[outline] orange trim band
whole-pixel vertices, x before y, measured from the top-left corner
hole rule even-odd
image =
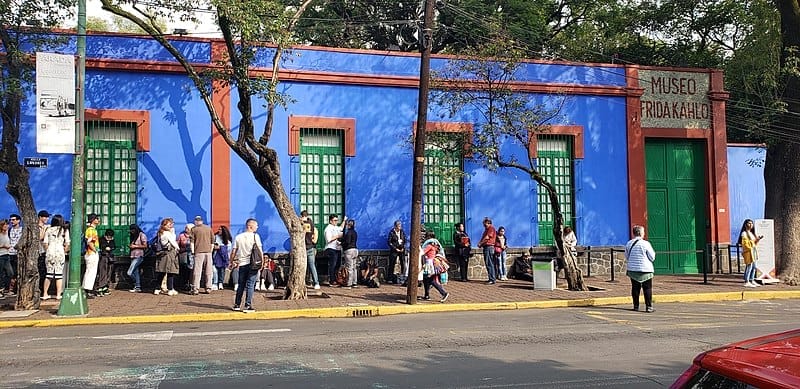
[[[356,132],[355,119],[351,118],[333,118],[290,115],[288,124],[289,132],[288,141],[289,139],[288,151],[289,155],[300,155],[300,133],[302,128],[321,128],[339,130],[344,131],[344,148],[345,156],[350,157],[355,156],[356,145],[355,140]]]
[[[575,125],[551,125],[546,133],[532,133],[529,137],[529,154],[534,158],[538,158],[538,135],[547,135],[551,134],[558,135],[567,135],[573,137],[573,157],[576,159],[584,159],[584,130],[583,126]]]
[[[136,138],[136,150],[140,152],[145,152],[150,151],[150,127],[151,127],[149,111],[139,110],[117,110],[95,109],[85,109],[85,119],[89,120],[119,122],[135,123],[137,125]]]

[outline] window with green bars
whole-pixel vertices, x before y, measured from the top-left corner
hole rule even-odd
[[[560,135],[537,135],[537,141],[538,169],[545,179],[553,185],[556,191],[565,224],[572,225],[574,221],[573,204],[573,172],[572,149],[572,137]],[[545,189],[540,186],[537,192],[537,205],[539,241],[539,245],[554,245],[553,233],[554,219],[549,197]]]
[[[463,180],[461,176],[463,159],[462,152],[445,151],[430,145],[426,147],[425,168],[423,179],[423,206],[424,224],[426,229],[432,229],[441,243],[446,246],[452,246],[452,235],[455,223],[463,221]],[[459,149],[453,146],[452,150]]]
[[[320,128],[302,128],[300,132],[300,208],[308,211],[312,215],[320,237],[328,221],[328,215],[332,214],[343,216],[344,212],[344,174],[343,133],[342,129]],[[317,248],[323,248],[325,244],[324,239],[318,239]]]
[[[113,230],[116,243],[116,255],[129,255],[128,239],[129,225],[136,222],[137,159],[135,146],[136,132],[136,123],[91,121],[86,123],[88,134],[86,145],[86,166],[85,189],[86,214],[95,213],[102,219],[97,231],[102,235],[107,228]]]

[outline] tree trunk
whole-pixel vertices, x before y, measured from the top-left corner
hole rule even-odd
[[[20,164],[17,146],[19,139],[20,102],[21,96],[9,93],[4,97],[2,109],[3,113],[2,149],[0,149],[0,172],[6,174],[8,179],[6,189],[10,196],[14,199],[22,219],[24,228],[18,246],[18,257],[17,282],[19,289],[15,308],[20,310],[39,309],[40,300],[39,275],[38,270],[39,240],[38,219],[29,182],[29,174],[26,168]],[[19,69],[12,66],[17,63],[12,58],[9,62],[11,76],[19,77]]]
[[[14,199],[23,221],[23,232],[17,247],[18,255],[17,282],[19,289],[15,309],[22,310],[39,309],[40,301],[40,281],[38,268],[39,246],[39,235],[38,220],[29,184],[27,170],[18,163],[10,165],[6,165],[1,170],[8,175],[7,191]]]
[[[764,173],[765,177],[766,195],[765,216],[775,221],[775,250],[777,273],[782,280],[791,285],[800,285],[800,236],[796,235],[800,228],[800,156],[800,145],[792,142],[776,142],[768,146]],[[800,80],[797,75],[797,69],[786,69],[795,66],[789,55],[799,55],[797,51],[800,46],[800,7],[797,0],[775,0],[781,19],[782,50],[781,66],[786,77],[783,100],[787,105],[787,110],[776,124],[776,132],[797,127],[797,116],[800,112]],[[794,50],[793,54],[789,50]]]
[[[538,183],[547,190],[554,217],[553,234],[555,244],[558,252],[561,257],[565,275],[569,290],[574,291],[587,291],[588,289],[583,280],[582,273],[576,263],[576,259],[569,250],[563,250],[563,215],[560,208],[560,204],[554,187],[542,177],[535,177]]]
[[[277,158],[265,157],[257,167],[250,167],[256,179],[265,189],[275,205],[277,211],[289,234],[291,247],[289,254],[290,269],[284,294],[284,299],[292,300],[303,299],[307,298],[307,290],[305,282],[307,267],[305,241],[305,233],[303,224],[296,212],[282,184],[280,177],[280,168]]]

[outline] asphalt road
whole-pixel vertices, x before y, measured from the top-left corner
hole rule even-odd
[[[655,313],[630,312],[628,306],[407,315],[346,319],[309,319],[170,324],[86,326],[0,330],[0,387],[117,388],[452,388],[655,388],[668,386],[699,352],[740,339],[795,328],[800,310],[800,300],[757,301],[658,305]]]

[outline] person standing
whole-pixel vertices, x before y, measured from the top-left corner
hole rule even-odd
[[[191,230],[190,234],[191,238],[191,251],[194,256],[193,285],[192,295],[198,295],[201,281],[201,275],[205,275],[205,294],[211,293],[212,288],[214,267],[212,255],[214,239],[214,234],[212,230],[209,226],[204,224],[201,216],[195,216],[194,221],[195,226]]]
[[[194,260],[192,256],[190,243],[191,241],[190,232],[194,225],[193,223],[187,223],[184,230],[177,237],[178,249],[179,271],[177,279],[178,286],[191,293],[194,288],[193,283],[193,274]]]
[[[348,270],[348,280],[347,285],[341,285],[353,288],[357,288],[358,275],[357,270],[358,251],[357,244],[358,235],[355,229],[355,221],[351,219],[346,221],[342,242],[342,246],[345,265]]]
[[[506,261],[507,239],[505,232],[505,228],[501,225],[497,230],[496,240],[495,247],[495,261],[497,264],[497,279],[505,281],[509,279],[506,276]]]
[[[110,294],[109,286],[111,279],[111,274],[114,258],[114,252],[116,249],[116,242],[114,238],[114,231],[111,229],[107,229],[102,237],[100,237],[100,255],[98,264],[97,279],[95,290],[98,296],[105,296]]]
[[[52,219],[51,225],[45,232],[44,246],[46,254],[46,276],[42,292],[42,299],[46,300],[50,299],[49,290],[52,279],[55,283],[56,289],[56,299],[60,300],[63,292],[63,270],[65,264],[66,254],[69,250],[70,240],[69,230],[65,229],[63,217],[60,215],[54,215]]]
[[[7,220],[3,219],[0,222],[0,298],[5,297],[3,290],[7,282],[10,282],[10,275],[13,274],[10,263],[9,249],[12,247],[8,233],[9,229]]]
[[[244,281],[244,285],[236,290],[234,306],[233,311],[255,312],[252,305],[252,299],[254,292],[255,284],[261,268],[251,268],[251,255],[253,250],[258,250],[259,253],[263,253],[260,237],[256,233],[258,225],[255,219],[250,218],[246,222],[246,231],[241,233],[236,236],[231,253],[231,267],[233,271],[238,271],[240,281]],[[242,298],[246,290],[245,304],[242,309]]]
[[[224,286],[225,272],[230,263],[230,246],[232,242],[232,237],[230,231],[227,226],[221,224],[215,234],[214,251],[213,260],[216,271],[216,290],[224,290]]]
[[[652,303],[652,281],[654,274],[654,268],[653,263],[655,260],[656,254],[650,242],[644,239],[645,231],[645,227],[638,225],[634,225],[632,229],[633,238],[626,243],[625,250],[625,255],[627,266],[627,275],[631,280],[632,285],[631,292],[634,312],[639,310],[639,299],[640,291],[643,290],[646,308],[646,312],[655,312]]]
[[[496,275],[495,271],[496,265],[495,253],[496,235],[496,231],[492,224],[492,220],[486,216],[483,221],[484,228],[485,228],[482,236],[479,242],[479,247],[483,248],[485,265],[488,276],[488,284],[496,284]]]
[[[402,224],[400,220],[396,220],[388,235],[389,256],[387,270],[387,282],[398,284],[398,277],[394,270],[397,262],[400,261],[401,269],[401,274],[406,274],[407,270],[406,252],[405,247],[407,240],[405,232],[402,228]]]
[[[16,294],[16,275],[18,263],[18,253],[16,247],[22,235],[21,217],[17,214],[13,214],[9,215],[10,227],[8,234],[10,240],[9,257],[9,263],[12,270],[7,276],[9,277],[7,283],[0,283],[0,292],[4,286],[6,289],[6,294],[12,295],[12,296]]]
[[[424,292],[423,300],[430,300],[430,287],[432,286],[439,292],[442,297],[440,301],[442,304],[448,299],[449,294],[442,285],[440,276],[447,271],[446,267],[437,266],[437,262],[440,264],[446,263],[443,248],[433,231],[430,231],[425,234],[426,241],[421,245],[421,254],[424,261],[422,268]]]
[[[471,249],[471,244],[470,239],[465,230],[464,223],[457,223],[455,226],[455,231],[453,235],[453,240],[455,247],[455,253],[457,262],[459,267],[460,281],[464,282],[468,282],[468,265]]]
[[[343,229],[338,223],[339,220],[337,215],[331,214],[329,217],[329,222],[324,231],[324,236],[326,241],[325,254],[328,260],[328,286],[337,286],[336,273],[341,263],[342,247],[340,239],[343,237]],[[347,219],[345,215],[343,222]]]
[[[37,264],[39,275],[39,284],[40,290],[43,290],[44,282],[46,275],[46,256],[43,243],[45,236],[45,230],[49,227],[48,220],[50,216],[49,212],[45,210],[38,211],[39,242],[39,255]],[[44,290],[42,293],[46,293]]]
[[[134,287],[129,291],[133,293],[142,293],[141,282],[141,278],[139,273],[139,269],[144,259],[144,251],[147,247],[147,237],[137,224],[133,224],[129,225],[130,251],[131,262],[126,274],[134,280]]]
[[[157,295],[162,294],[173,296],[178,294],[174,287],[174,280],[179,271],[177,242],[174,230],[174,223],[172,218],[163,218],[160,224],[157,238],[163,249],[155,255],[157,256],[155,269],[158,275],[157,279],[166,278],[166,288],[156,289],[153,293]]]
[[[310,273],[313,286],[315,290],[321,289],[315,262],[316,256],[316,246],[318,239],[318,231],[314,225],[313,220],[306,210],[301,211],[301,219],[304,225],[307,265],[307,274]]]
[[[743,223],[740,233],[738,244],[742,246],[742,256],[745,264],[744,279],[744,287],[759,287],[762,285],[755,283],[756,269],[756,263],[758,259],[758,255],[756,246],[763,237],[756,234],[754,223],[752,219],[746,219]]]
[[[99,238],[96,228],[100,223],[100,217],[93,213],[88,215],[87,220],[87,227],[84,235],[86,247],[86,252],[84,256],[86,267],[82,286],[87,295],[90,299],[95,297],[94,286],[97,274],[97,270],[99,261]]]

